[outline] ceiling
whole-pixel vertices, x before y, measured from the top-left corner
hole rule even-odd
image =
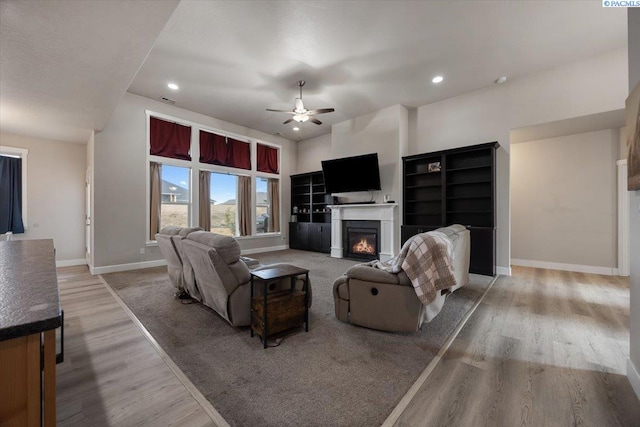
[[[68,139],[72,139],[73,130],[102,129],[124,91],[155,99],[165,96],[174,99],[179,107],[293,140],[306,139],[329,132],[333,124],[396,104],[416,107],[492,85],[498,76],[518,77],[627,46],[626,9],[601,7],[601,2],[429,1],[181,1],[175,8],[175,2],[154,2],[152,7],[142,2],[1,2],[0,80],[1,84],[0,123],[3,129],[26,130],[25,124],[45,117],[48,124],[58,120],[68,128]],[[294,123],[283,125],[287,114],[266,112],[265,108],[292,109],[299,79],[307,80],[303,96],[307,109],[334,107],[336,112],[317,116],[324,124],[303,123],[299,132],[292,131]],[[430,81],[434,75],[444,75],[444,81],[436,86]],[[175,92],[166,87],[172,81],[181,87]],[[50,73],[64,82],[56,84]]]
[[[140,1],[41,1],[0,1],[0,129],[4,132],[30,135],[44,138],[86,142],[92,130],[102,129],[176,7],[178,0],[168,0],[160,2]]]

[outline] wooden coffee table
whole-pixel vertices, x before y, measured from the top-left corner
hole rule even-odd
[[[256,271],[251,271],[251,281],[250,285],[251,291],[251,337],[256,333],[260,334],[263,344],[263,348],[267,348],[267,337],[305,324],[305,333],[309,330],[308,306],[309,292],[309,270],[286,264],[278,264],[271,268],[267,268]],[[268,294],[269,283],[284,278],[291,278],[291,289]],[[262,281],[263,287],[263,295],[254,297],[254,280]],[[295,286],[296,278],[304,274],[304,286],[302,291],[296,290]]]

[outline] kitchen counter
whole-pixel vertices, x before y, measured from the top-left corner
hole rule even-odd
[[[53,240],[49,239],[42,240],[6,241],[0,241],[0,341],[2,341],[55,329],[61,325],[61,314],[54,251]]]

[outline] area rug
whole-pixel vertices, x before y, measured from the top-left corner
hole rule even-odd
[[[293,250],[252,255],[264,264],[283,262],[309,269],[313,292],[313,304],[310,311],[310,330],[306,334],[303,329],[286,336],[279,346],[263,349],[258,337],[251,338],[248,328],[234,329],[212,310],[200,304],[183,304],[173,296],[174,291],[164,267],[102,275],[178,366],[230,424],[236,426],[376,426],[382,423],[433,358],[460,321],[492,281],[491,277],[471,275],[471,283],[448,297],[442,311],[434,320],[415,333],[390,333],[371,330],[340,322],[335,318],[332,290],[333,281],[356,262],[330,258],[325,254]]]

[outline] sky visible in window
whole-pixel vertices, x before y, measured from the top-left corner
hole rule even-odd
[[[215,200],[217,204],[223,203],[227,201],[236,199],[237,183],[237,177],[234,175],[215,173],[211,172],[211,189],[210,193],[211,199]],[[167,165],[162,165],[162,179],[180,187],[185,188],[189,188],[189,177],[190,169],[186,168]],[[267,193],[267,179],[261,178],[256,178],[256,191],[259,193]]]

